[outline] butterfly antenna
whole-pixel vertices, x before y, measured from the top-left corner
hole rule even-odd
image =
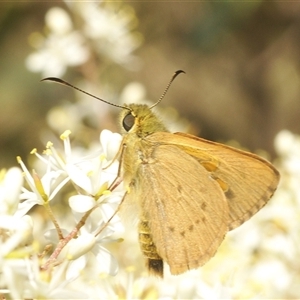
[[[165,96],[168,90],[171,85],[171,84],[178,75],[182,73],[186,73],[182,70],[177,70],[173,75],[171,79],[167,85],[164,91],[161,96],[156,103],[155,102],[152,106],[148,107],[151,109],[160,103]]]
[[[96,99],[113,106],[125,109],[130,110],[128,107],[116,104],[110,102],[93,95],[77,87],[76,87],[69,83],[61,79],[54,77],[49,77],[41,80],[42,81],[50,81],[58,83],[63,85],[68,86],[75,89],[79,91]]]

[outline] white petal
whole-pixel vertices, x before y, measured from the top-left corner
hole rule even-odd
[[[49,9],[45,17],[47,26],[53,31],[59,34],[64,34],[68,32],[72,29],[72,22],[69,16],[66,11],[61,8],[57,7],[52,7],[54,8]]]
[[[54,268],[53,267],[53,272],[51,281],[49,285],[50,290],[51,289],[54,289],[58,287],[60,284],[64,282],[65,278],[65,273],[67,268],[69,264],[69,262],[67,261],[63,261],[62,263]]]
[[[46,56],[44,52],[37,52],[30,54],[26,59],[25,64],[26,62],[26,66],[30,71],[35,72],[39,72],[43,69],[44,65],[45,57]]]
[[[41,205],[41,203],[39,203],[37,199],[29,199],[25,201],[21,203],[20,202],[18,208],[14,215],[16,217],[21,217],[25,215],[35,204]]]
[[[275,143],[275,147],[277,151],[280,155],[285,155],[290,153],[292,148],[295,144],[295,137],[290,131],[286,130],[282,130],[276,135],[274,143]]]
[[[105,129],[100,133],[100,142],[103,148],[104,147],[106,147],[105,146],[108,142],[113,133],[109,130]],[[105,148],[105,150],[103,149],[104,153],[106,150]]]
[[[30,219],[32,219],[30,217],[26,218],[18,219],[14,217],[8,216],[2,216],[0,219],[0,228],[4,228],[15,232],[3,243],[1,245],[0,252],[0,256],[5,256],[21,244],[31,239],[32,235],[32,223]]]
[[[50,195],[51,188],[54,184],[59,176],[61,175],[61,171],[49,171],[51,172],[47,172],[41,179],[42,184],[44,188],[46,195]]]
[[[71,261],[66,273],[66,279],[69,280],[73,280],[77,277],[80,276],[85,267],[87,262],[86,260],[86,256],[82,256],[77,259],[73,261]]]
[[[115,258],[111,255],[109,251],[103,247],[97,245],[96,244],[92,251],[95,255],[97,260],[99,263],[99,265],[97,266],[101,273],[105,273],[109,274],[113,276],[117,274],[119,267],[118,269],[118,264]]]
[[[96,202],[95,201],[92,197],[84,195],[74,195],[76,196],[71,196],[69,199],[69,204],[72,209],[73,210],[81,213],[86,212],[92,208],[93,208]]]
[[[10,169],[4,174],[4,179],[3,177],[0,181],[0,216],[3,215],[13,215],[15,212],[18,206],[20,197],[21,189],[23,182],[23,178],[22,173],[20,169],[15,167]]]
[[[96,242],[95,236],[91,234],[85,234],[80,236],[76,239],[73,239],[68,243],[67,259],[72,260],[74,260],[85,254],[91,250],[94,246]]]
[[[6,204],[7,209],[6,213],[13,214],[17,208],[19,201],[20,194],[22,185],[23,185],[23,178],[22,173],[20,169],[16,167],[9,169],[6,174],[2,184],[3,188],[1,189],[0,202],[5,202]]]
[[[103,150],[107,157],[107,160],[110,160],[114,158],[118,151],[122,140],[122,136],[120,134],[116,133],[112,133],[111,131],[107,130],[103,130],[100,135],[100,141],[103,148]]]
[[[66,164],[65,168],[69,176],[74,183],[86,191],[87,193],[92,194],[92,188],[90,180],[88,176],[79,168],[72,164]]]
[[[146,98],[146,91],[145,86],[138,82],[132,82],[128,84],[127,84],[123,90],[120,96],[120,103],[137,103]],[[128,102],[129,100],[130,98],[130,102]]]

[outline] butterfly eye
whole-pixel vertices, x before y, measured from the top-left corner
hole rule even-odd
[[[122,125],[123,123],[123,128],[128,132],[133,126],[135,121],[135,117],[130,113],[126,115],[123,120]]]

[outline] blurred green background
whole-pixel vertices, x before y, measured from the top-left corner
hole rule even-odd
[[[140,61],[135,68],[129,69],[99,57],[96,51],[92,53],[87,61],[79,66],[69,67],[61,77],[76,85],[82,78],[98,86],[97,95],[115,103],[124,86],[133,81],[139,81],[146,89],[146,98],[154,101],[158,99],[174,71],[180,69],[186,70],[186,74],[176,79],[166,97],[160,105],[164,107],[170,106],[176,108],[181,117],[189,121],[191,132],[208,139],[224,142],[235,140],[242,146],[251,150],[264,149],[274,157],[273,141],[276,134],[282,129],[287,129],[299,134],[300,88],[300,2],[257,1],[253,2],[159,2],[127,1],[123,3],[104,3],[117,13],[121,8],[133,15],[131,27],[138,33],[141,44],[134,52]],[[52,107],[60,105],[64,101],[76,102],[75,91],[53,84],[41,83],[42,74],[29,71],[25,63],[26,58],[35,51],[30,42],[33,32],[40,32],[47,36],[45,25],[45,15],[51,7],[58,6],[70,13],[75,29],[80,31],[81,22],[71,6],[63,2],[28,2],[1,2],[0,7],[0,85],[1,94],[0,103],[0,168],[16,165],[16,156],[20,155],[25,158],[34,146],[42,149],[45,142],[41,134],[49,127],[46,121],[47,114]],[[118,131],[116,114],[119,110],[111,108],[112,118],[103,118],[103,122],[90,126],[98,134],[101,129],[106,128]],[[114,97],[108,99],[103,89],[108,83],[113,91]],[[100,103],[90,98],[91,107],[96,105],[102,107]],[[91,140],[98,136],[89,135]]]

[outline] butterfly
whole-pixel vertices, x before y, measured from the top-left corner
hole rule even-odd
[[[146,266],[151,274],[163,277],[164,261],[169,265],[171,274],[177,275],[204,265],[216,252],[227,232],[241,225],[261,209],[268,201],[276,190],[280,177],[279,173],[271,163],[257,155],[222,144],[200,138],[193,135],[182,133],[170,133],[164,124],[155,114],[152,110],[162,99],[166,93],[172,81],[183,71],[179,70],[173,76],[160,99],[150,107],[142,104],[116,105],[96,97],[97,99],[122,108],[121,117],[121,123],[124,133],[120,148],[117,155],[120,163],[119,174],[128,190],[122,202],[136,206],[139,221],[138,228],[138,237],[141,250],[146,260]],[[46,78],[50,80],[79,89],[62,80],[55,78]]]

